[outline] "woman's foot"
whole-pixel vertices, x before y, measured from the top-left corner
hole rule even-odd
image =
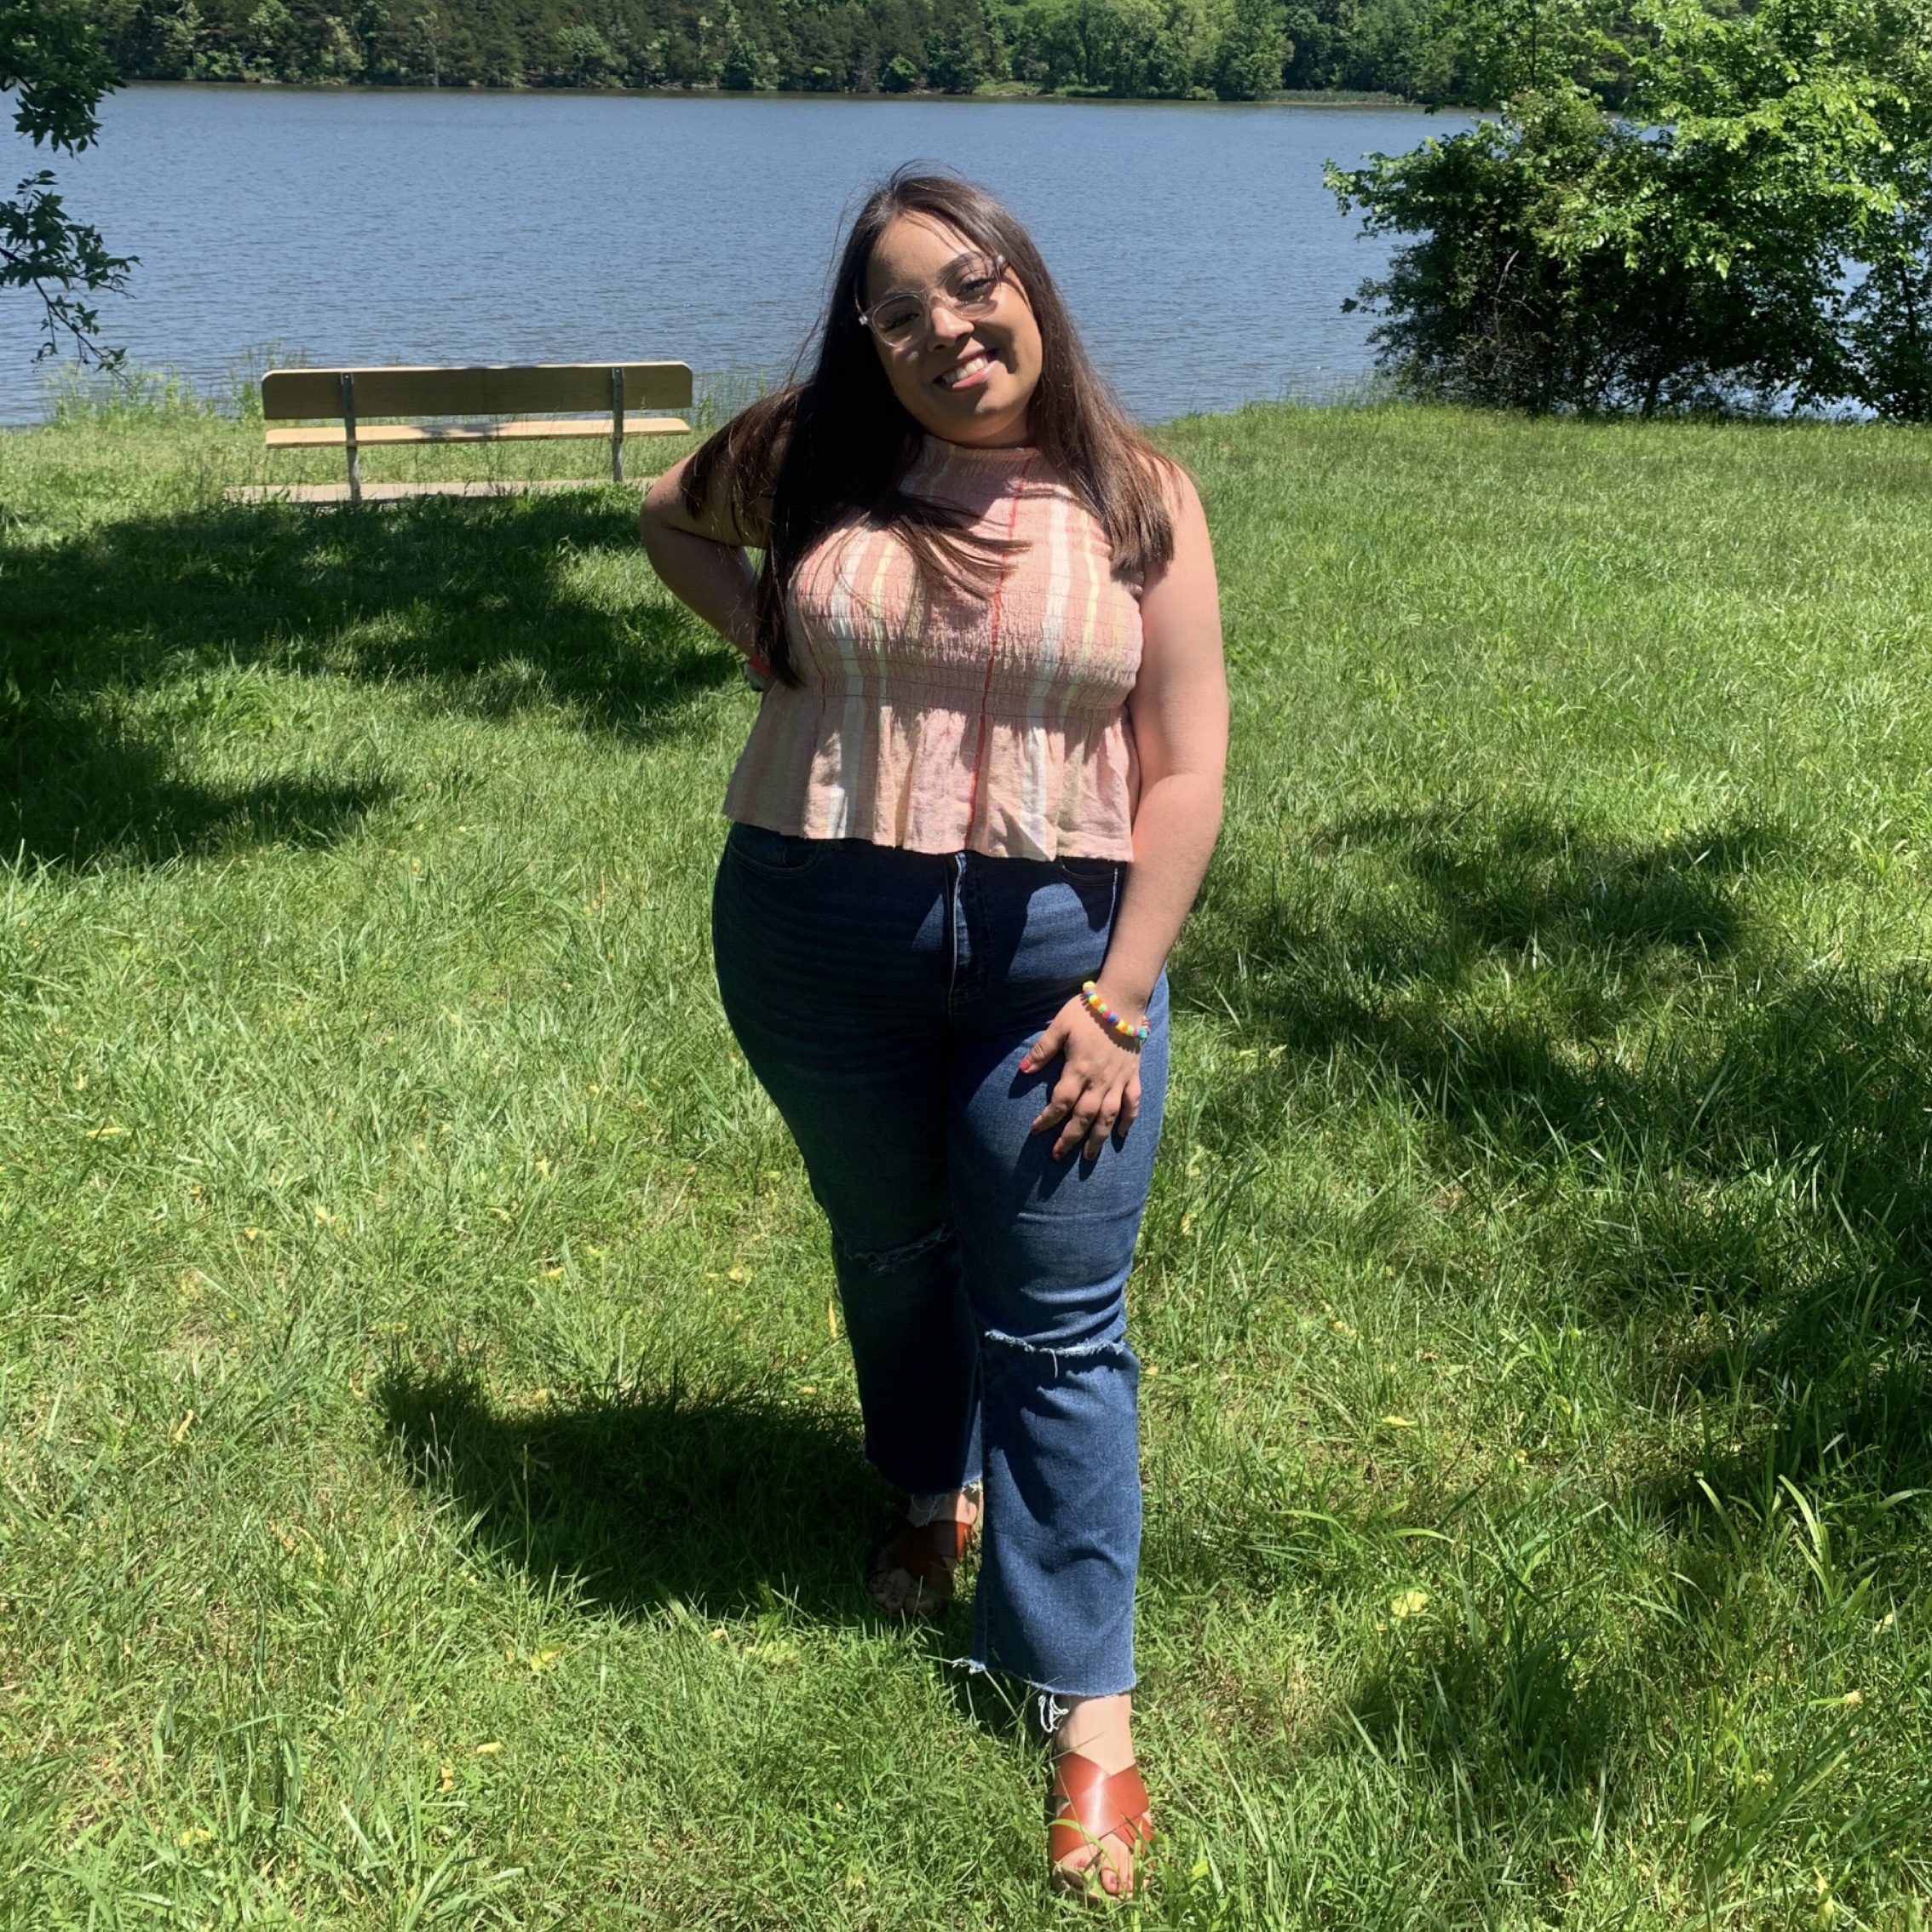
[[[980,1492],[977,1484],[959,1490],[909,1498],[906,1510],[874,1555],[865,1578],[868,1594],[878,1609],[913,1616],[934,1616],[942,1612],[952,1599],[954,1572],[969,1544],[980,1515]]]
[[[1145,1877],[1144,1866],[1153,1832],[1147,1794],[1135,1762],[1131,1737],[1131,1696],[1124,1694],[1073,1701],[1054,1733],[1055,1766],[1049,1798],[1049,1854],[1055,1889],[1092,1900],[1132,1896]]]

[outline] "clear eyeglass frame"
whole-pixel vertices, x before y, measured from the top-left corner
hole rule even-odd
[[[990,313],[998,304],[1009,265],[998,254],[979,254],[954,263],[934,290],[894,290],[859,313],[859,320],[888,348],[903,348],[911,338],[917,326],[928,322],[935,296],[952,313],[964,320],[976,320]],[[892,326],[882,322],[882,312]]]

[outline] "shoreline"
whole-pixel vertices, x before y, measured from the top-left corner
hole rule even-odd
[[[1304,391],[1252,397],[1228,407],[1182,411],[1165,417],[1136,419],[1138,428],[1153,436],[1193,433],[1274,411],[1314,416],[1422,413],[1457,416],[1481,424],[1521,423],[1554,431],[1627,430],[1642,428],[1680,431],[1873,431],[1908,443],[1924,434],[1924,425],[1883,422],[1874,417],[1810,412],[1770,415],[1743,411],[1719,415],[1690,412],[1679,416],[1551,414],[1542,417],[1429,400],[1381,387],[1371,373],[1354,383],[1339,383],[1328,394]],[[227,399],[184,383],[178,398],[83,400],[63,413],[56,407],[36,420],[0,417],[0,440],[140,425],[260,431],[261,417],[247,407],[230,407]],[[432,463],[469,471],[477,463],[503,463],[505,445],[405,446],[413,458],[433,448]],[[279,463],[314,468],[320,480],[333,479],[341,452],[327,451],[281,452]],[[598,471],[568,480],[596,487],[603,479]],[[140,372],[165,383],[174,372],[164,369]],[[716,423],[693,428],[693,444],[710,434]],[[524,451],[543,460],[547,446],[527,446]]]
[[[1121,107],[1146,106],[1245,111],[1292,109],[1325,112],[1355,109],[1428,115],[1480,112],[1463,106],[1433,106],[1394,95],[1342,90],[1284,91],[1246,101],[1164,95],[1119,95],[1095,92],[1044,92],[1003,86],[963,95],[917,88],[902,92],[767,89],[741,90],[698,85],[637,88],[526,83],[511,86],[468,84],[436,87],[350,81],[331,83],[287,82],[269,78],[201,79],[136,78],[122,81],[113,91],[155,90],[413,97],[611,99],[671,101],[731,101],[856,105],[938,104],[980,106],[1003,104]]]

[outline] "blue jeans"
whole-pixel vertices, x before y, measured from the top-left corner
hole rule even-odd
[[[1151,1004],[1139,1118],[1095,1159],[1050,1157],[1051,1136],[1028,1132],[1060,1069],[1018,1073],[1024,1050],[1105,958],[1124,869],[1113,861],[925,854],[851,840],[808,840],[737,824],[728,839],[714,894],[714,946],[722,1003],[749,1063],[791,1128],[827,1220],[865,1421],[866,1455],[890,1482],[910,1492],[939,1492],[984,1477],[985,1509],[973,1660],[1063,1696],[1110,1695],[1132,1688],[1133,1603],[1141,1536],[1136,1360],[1126,1342],[1124,1295],[1158,1146],[1169,1048],[1164,978]]]

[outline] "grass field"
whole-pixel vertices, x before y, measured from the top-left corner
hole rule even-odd
[[[1011,1691],[952,1670],[966,1627],[908,1632],[869,1613],[857,1567],[886,1498],[864,1467],[825,1244],[788,1141],[734,1054],[711,991],[705,923],[722,785],[754,704],[726,654],[656,589],[618,491],[337,514],[222,505],[221,486],[263,475],[257,428],[166,411],[113,414],[0,439],[0,1924],[16,1926],[1021,1927],[1061,1921],[1041,1887],[1040,1752]],[[1922,1302],[1932,1245],[1932,439],[1867,428],[1541,425],[1419,411],[1256,411],[1167,432],[1202,480],[1222,557],[1238,722],[1228,837],[1176,962],[1176,1086],[1132,1308],[1147,1372],[1142,1740],[1168,1850],[1144,1923],[1181,1927],[1920,1926],[1932,1877],[1932,1370]]]

